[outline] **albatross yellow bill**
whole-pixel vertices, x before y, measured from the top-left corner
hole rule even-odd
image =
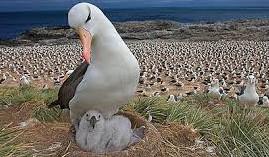
[[[76,29],[77,34],[78,33],[82,46],[83,50],[82,55],[83,59],[88,63],[90,63],[91,55],[91,45],[92,37],[90,33],[91,32],[89,32],[82,27],[78,27],[80,28]]]

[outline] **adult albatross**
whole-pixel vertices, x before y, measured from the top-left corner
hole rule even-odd
[[[118,33],[113,25],[98,7],[88,3],[79,3],[71,8],[68,14],[68,20],[70,27],[74,28],[80,37],[83,50],[82,54],[85,62],[89,64],[83,77],[77,86],[73,96],[69,103],[71,121],[77,131],[80,119],[86,111],[93,110],[99,111],[106,119],[117,113],[119,108],[128,102],[130,98],[134,95],[139,79],[140,68],[137,60],[131,52]],[[64,93],[68,93],[68,91],[61,91]]]

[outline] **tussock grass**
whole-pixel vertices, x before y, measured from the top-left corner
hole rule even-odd
[[[32,115],[33,113],[32,117],[33,117],[40,121],[41,122],[54,122],[60,120],[62,112],[63,111],[59,108],[55,108],[57,107],[50,109],[49,109],[45,106],[41,106],[39,107],[38,107],[34,109]]]
[[[25,157],[30,155],[30,153],[26,151],[26,145],[20,143],[16,143],[16,141],[17,137],[22,135],[23,132],[22,131],[10,129],[6,127],[2,127],[4,128],[0,128],[0,156],[3,157],[9,157],[13,156],[20,157]]]
[[[140,98],[130,103],[128,108],[138,113],[146,118],[147,118],[150,116],[152,116],[152,122],[158,123],[162,123],[166,120],[167,116],[167,112],[169,111],[169,106],[164,102],[166,102],[165,99],[157,97],[153,98]]]
[[[207,107],[209,106],[208,102],[213,100],[214,98],[215,97],[209,94],[197,94],[186,98],[185,97],[185,101],[188,102],[188,103],[196,106]]]
[[[205,110],[200,107],[192,107],[186,102],[181,102],[183,103],[178,103],[174,105],[171,106],[169,111],[168,113],[168,117],[166,121],[170,123],[171,122],[180,122],[181,124],[190,126],[196,130],[201,134],[204,134],[209,132],[213,128],[214,122],[212,119]]]
[[[57,108],[49,109],[46,106],[46,104],[49,104],[54,101],[57,97],[57,90],[55,89],[51,89],[41,90],[33,87],[25,86],[27,87],[13,88],[1,88],[0,91],[0,106],[7,105],[5,106],[19,105],[24,104],[22,103],[29,102],[41,104],[39,106],[35,107],[33,111],[32,116],[42,122],[50,122],[58,120],[61,114],[61,110]]]
[[[182,101],[175,103],[167,103],[164,98],[141,98],[129,104],[127,108],[131,108],[147,118],[149,112],[153,118],[153,122],[162,123],[162,124],[167,123],[177,122],[190,127],[200,133],[201,137],[216,147],[218,155],[228,157],[232,156],[253,157],[269,156],[269,109],[253,108],[242,108],[233,100],[227,98],[222,100],[223,105],[217,106],[210,106],[209,101],[220,101],[209,95],[199,94],[182,100]]]
[[[215,145],[218,156],[231,157],[229,156],[256,157],[264,157],[269,156],[269,110],[267,109],[257,107],[255,108],[241,108],[237,103],[237,102],[228,98],[220,100],[206,94],[200,94],[182,99],[180,102],[172,103],[167,102],[165,98],[161,97],[141,98],[137,98],[121,109],[137,113],[147,118],[152,115],[152,122],[165,125],[171,123],[179,123],[191,128],[200,134],[200,138],[205,140],[211,145]],[[18,105],[25,102],[42,102],[41,105],[33,109],[32,116],[43,122],[48,122],[57,121],[61,116],[61,110],[57,108],[47,109],[45,104],[52,102],[57,97],[57,91],[52,89],[46,90],[40,90],[30,87],[26,88],[6,88],[0,89],[0,105]],[[17,151],[18,145],[11,145],[8,147],[2,147],[4,142],[0,142],[0,156],[4,156]],[[0,130],[0,141],[9,141],[11,136],[13,133],[6,135],[7,133]]]
[[[218,119],[220,123],[219,124],[212,133],[212,139],[214,143],[218,148],[222,156],[251,156],[256,157],[265,156],[269,156],[269,135],[268,118],[260,111],[254,108],[250,109],[243,109],[239,107],[235,107],[230,113],[224,114]]]
[[[56,98],[57,94],[57,90],[52,89],[46,90],[41,90],[36,88],[30,87],[11,88],[6,87],[8,88],[1,87],[0,92],[0,106],[7,105],[7,106],[14,105],[19,105],[23,103],[28,102],[42,101],[48,104],[49,103],[53,101]]]
[[[152,122],[157,123],[167,123],[178,122],[184,125],[187,125],[198,131],[199,133],[203,134],[211,130],[214,124],[214,122],[210,116],[209,116],[207,111],[198,105],[193,105],[188,101],[183,101],[175,103],[171,103],[166,101],[165,98],[159,97],[154,97],[152,98],[140,98],[137,100],[130,103],[128,108],[133,110],[137,112],[146,118],[148,118],[149,114],[152,116]]]

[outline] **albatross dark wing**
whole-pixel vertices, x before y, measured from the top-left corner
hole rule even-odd
[[[47,106],[50,108],[54,107],[58,105],[62,108],[60,109],[69,109],[69,104],[70,100],[74,97],[76,89],[79,84],[82,80],[87,69],[89,65],[85,62],[82,63],[82,64],[78,66],[75,70],[65,81],[61,87],[58,94],[58,100],[57,100],[53,102],[49,105]]]

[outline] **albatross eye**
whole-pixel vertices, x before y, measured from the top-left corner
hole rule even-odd
[[[99,120],[101,117],[101,115],[99,115],[98,118]]]
[[[90,20],[91,20],[90,12],[89,14],[85,23],[86,23]]]
[[[89,117],[89,114],[86,114],[86,117]]]

